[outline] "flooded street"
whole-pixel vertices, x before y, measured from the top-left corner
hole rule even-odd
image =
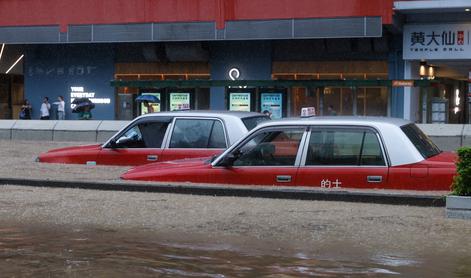
[[[471,277],[471,263],[471,221],[444,219],[444,209],[355,203],[198,196],[169,194],[106,191],[9,186],[0,186],[0,261],[1,277],[121,277],[136,276],[163,277],[352,277],[387,277],[401,275],[407,277]]]
[[[355,249],[345,243],[341,244],[326,252],[319,252],[325,243],[320,242],[316,245],[299,248],[286,247],[283,242],[276,246],[270,245],[263,247],[264,241],[236,244],[230,241],[221,242],[216,239],[196,242],[188,235],[179,235],[180,239],[169,240],[159,234],[130,231],[122,231],[92,228],[78,228],[27,226],[13,226],[3,223],[0,232],[0,267],[3,277],[115,277],[142,276],[209,277],[337,277],[347,276],[353,277],[388,277],[397,275],[431,277],[469,277],[471,270],[469,266],[471,258],[459,258],[452,254],[439,258],[439,254],[430,253],[414,257],[397,254],[388,254],[388,250],[373,252],[361,248]]]

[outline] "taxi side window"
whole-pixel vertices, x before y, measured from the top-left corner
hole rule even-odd
[[[258,134],[246,143],[237,151],[239,157],[234,162],[233,166],[294,166],[299,146],[304,130],[305,129],[287,129],[285,130],[277,130],[262,132]]]
[[[224,128],[221,122],[217,120],[203,119],[176,119],[169,146],[171,148],[226,148],[226,142]]]
[[[312,129],[305,166],[306,165],[321,165],[344,166],[354,166],[369,165],[384,166],[385,164],[381,148],[376,134],[369,130],[360,129],[356,130],[342,129],[336,129],[331,128],[327,129]]]
[[[120,137],[116,141],[120,148],[161,148],[162,142],[165,135],[166,130],[169,124],[165,122],[145,122],[136,125],[131,128],[127,131]]]

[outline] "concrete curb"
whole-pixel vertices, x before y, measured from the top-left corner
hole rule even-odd
[[[116,191],[143,192],[184,194],[210,196],[241,197],[266,198],[279,199],[325,201],[357,202],[394,205],[405,205],[429,207],[445,207],[445,198],[440,196],[387,193],[360,192],[344,191],[328,191],[299,189],[271,188],[249,188],[213,186],[187,185],[153,184],[121,183],[69,181],[7,178],[0,178],[0,185],[12,185],[59,188],[73,188],[97,190]]]

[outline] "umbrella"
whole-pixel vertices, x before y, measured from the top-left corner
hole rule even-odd
[[[86,108],[88,107],[89,110],[93,109],[95,106],[95,104],[90,101],[88,102],[81,102],[77,104],[76,105],[72,110],[72,113],[76,113],[85,112]]]
[[[156,103],[160,103],[160,99],[157,97],[153,95],[141,95],[135,99],[137,100],[135,101],[139,102],[143,102]]]
[[[85,97],[81,98],[75,98],[72,102],[72,104],[76,104],[77,105],[83,103],[92,103],[90,99],[88,98]]]

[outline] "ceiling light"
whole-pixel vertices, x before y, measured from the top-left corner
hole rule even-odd
[[[24,56],[24,54],[20,56],[15,62],[6,72],[7,75],[15,66]]]
[[[0,60],[1,60],[3,53],[5,45],[3,42],[0,52]]]

